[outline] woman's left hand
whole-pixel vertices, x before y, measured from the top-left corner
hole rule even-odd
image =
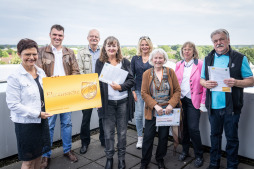
[[[114,89],[115,90],[121,91],[119,90],[121,90],[121,86],[118,84],[114,82],[111,82],[113,83],[109,85]]]
[[[169,114],[172,113],[173,107],[169,104],[166,108],[165,110],[165,114]]]

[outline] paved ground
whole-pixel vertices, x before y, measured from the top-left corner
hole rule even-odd
[[[79,150],[81,146],[80,140],[73,143],[72,148],[76,154],[79,160],[77,163],[72,163],[63,156],[62,147],[54,149],[53,151],[50,169],[103,169],[106,161],[106,159],[103,146],[101,147],[99,139],[99,134],[97,134],[92,136],[92,139],[88,149],[87,153],[83,155],[79,154]],[[135,130],[129,129],[127,133],[126,164],[127,168],[135,169],[139,169],[140,165],[142,150],[137,150],[135,146],[136,145],[137,135]],[[194,161],[193,150],[191,149],[190,153],[191,157],[187,158],[185,162],[179,162],[177,159],[182,146],[178,146],[177,152],[176,156],[173,156],[173,143],[169,141],[167,154],[165,158],[164,157],[166,167],[169,169],[195,169],[193,162]],[[150,164],[149,165],[149,169],[157,169],[156,162],[154,156],[156,150],[157,144],[157,138],[155,138],[153,150],[153,156]],[[17,169],[21,167],[21,162],[18,162],[2,168],[3,169]],[[204,165],[199,169],[206,169],[208,166],[209,158],[209,154],[205,152],[204,157]],[[254,166],[247,165],[240,163],[238,169],[254,169]],[[114,169],[117,169],[118,162],[117,157],[117,149],[114,158]],[[222,157],[221,165],[221,169],[226,168],[226,159]]]

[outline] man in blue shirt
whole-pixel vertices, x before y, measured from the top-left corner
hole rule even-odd
[[[99,58],[100,54],[100,48],[98,44],[100,40],[100,35],[98,30],[94,29],[93,29],[89,31],[87,38],[89,44],[88,46],[83,48],[78,51],[77,57],[80,73],[81,74],[86,74],[95,73],[95,68],[96,60]],[[80,136],[82,145],[80,151],[81,154],[85,154],[87,151],[88,146],[90,143],[90,123],[92,111],[94,109],[85,109],[87,110],[82,110],[83,116],[81,127]],[[99,120],[100,134],[99,138],[102,146],[105,146],[104,133],[102,124],[102,120],[99,115]]]
[[[209,115],[209,119],[211,127],[211,133],[210,137],[211,141],[210,158],[210,166],[206,169],[217,169],[220,167],[221,149],[221,142],[223,130],[223,126],[225,131],[225,135],[227,140],[226,150],[227,154],[227,169],[237,169],[238,163],[238,149],[239,145],[238,134],[238,124],[243,103],[243,88],[246,87],[253,86],[254,81],[252,72],[248,63],[247,57],[238,52],[233,50],[230,46],[230,40],[228,31],[224,29],[219,29],[214,31],[211,35],[211,39],[214,45],[214,50],[211,51],[205,59],[203,64],[200,81],[201,85],[207,88],[206,97],[206,107],[208,111]],[[210,91],[210,90],[218,85],[216,81],[209,80],[208,66],[211,66],[222,68],[229,68],[230,72],[230,78],[223,81],[227,86],[231,87],[231,92],[224,93],[226,92]]]

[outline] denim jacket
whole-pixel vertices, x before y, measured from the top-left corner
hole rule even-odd
[[[41,118],[39,117],[41,110],[41,102],[39,90],[38,86],[35,81],[31,74],[30,74],[26,71],[22,65],[20,65],[16,71],[16,72],[10,75],[7,80],[6,100],[9,110],[10,108],[10,117],[13,122],[18,123],[41,123]],[[39,81],[42,87],[42,78],[46,76],[43,70],[35,65],[36,70],[37,68],[37,73],[39,77]]]

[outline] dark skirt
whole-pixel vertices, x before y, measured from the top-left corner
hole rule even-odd
[[[30,161],[35,159],[39,157],[43,154],[49,151],[51,147],[50,144],[50,137],[49,130],[48,119],[41,119],[41,123],[30,123],[26,124],[22,123],[15,123],[15,129],[17,141],[18,154],[19,160],[24,161]]]

